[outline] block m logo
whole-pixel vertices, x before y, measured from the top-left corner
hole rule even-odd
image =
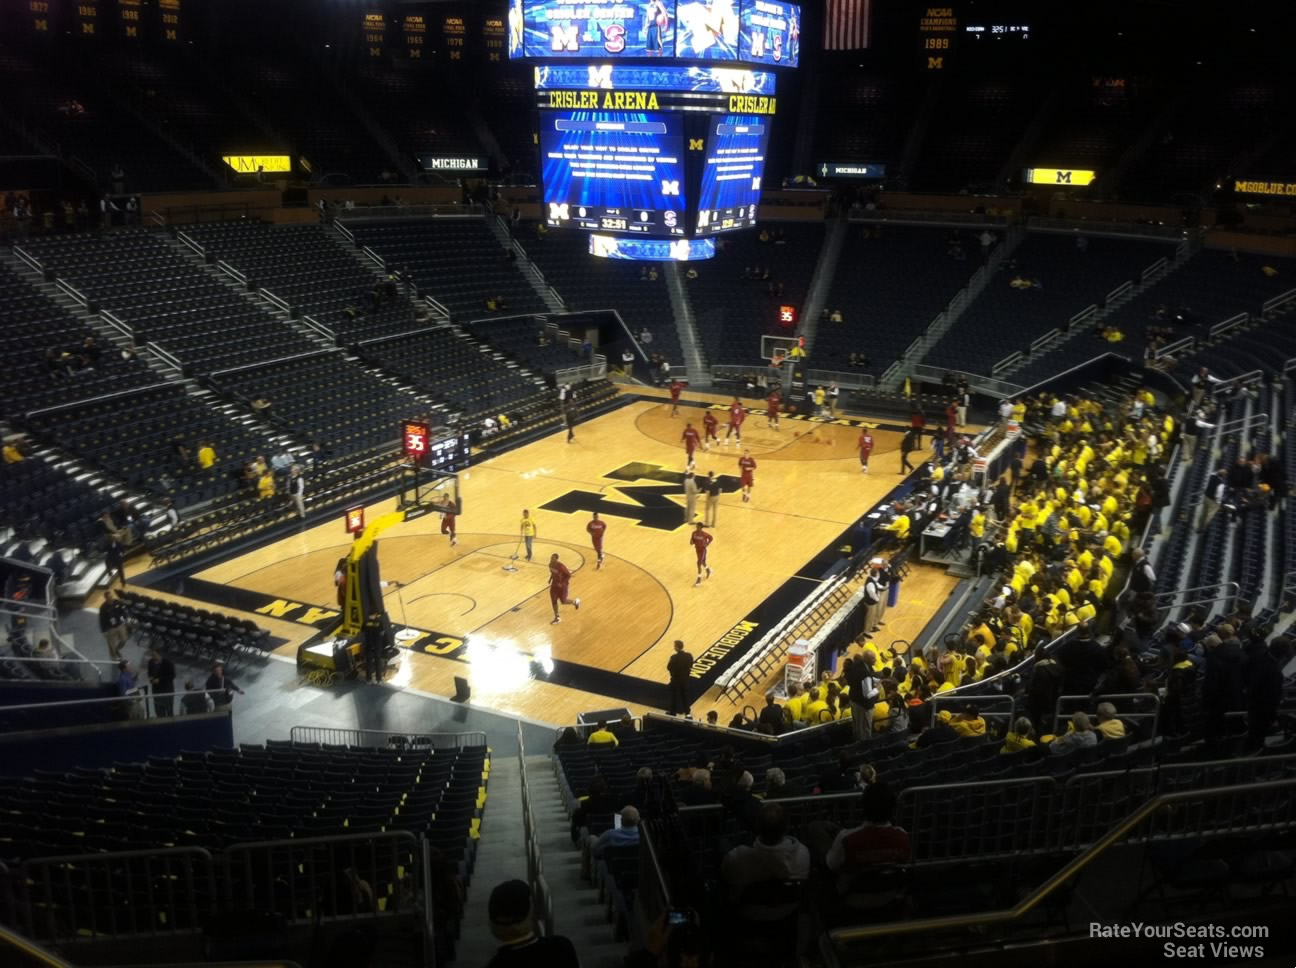
[[[699,138],[700,139],[689,138],[689,151],[700,151],[704,150],[704,140]]]
[[[571,514],[589,513],[595,511],[607,516],[632,520],[637,526],[672,532],[685,526],[683,503],[671,500],[671,496],[685,497],[684,476],[681,472],[668,470],[657,464],[633,462],[602,475],[606,478],[625,483],[611,487],[612,495],[584,490],[572,490],[540,506],[542,510]],[[722,493],[736,493],[739,489],[739,479],[730,475],[718,475]],[[633,484],[639,481],[652,482],[643,484]]]
[[[557,52],[579,52],[578,31],[578,25],[551,25],[551,50]]]
[[[1063,184],[1072,184],[1072,172],[1068,170],[1058,170],[1056,173],[1056,183]]]
[[[927,59],[927,70],[943,70],[943,56],[934,57],[930,56]]]

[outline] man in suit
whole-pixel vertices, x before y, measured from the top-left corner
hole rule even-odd
[[[232,703],[232,694],[236,692],[243,696],[243,690],[236,685],[233,680],[226,676],[223,663],[218,663],[213,668],[212,672],[207,679],[205,689],[218,711]]]
[[[170,659],[165,657],[155,645],[150,651],[150,656],[147,667],[148,678],[154,697],[155,712],[158,717],[169,717],[174,715],[174,700],[173,696],[176,672],[174,665]]]
[[[690,705],[687,693],[687,686],[695,658],[685,650],[683,641],[677,639],[674,643],[674,651],[667,664],[669,679],[669,697],[668,714],[689,716]]]

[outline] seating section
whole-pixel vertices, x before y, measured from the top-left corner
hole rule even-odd
[[[1092,305],[1101,307],[1107,293],[1126,282],[1138,280],[1141,271],[1161,257],[1173,258],[1173,246],[1163,243],[1101,237],[1085,238],[1085,251],[1080,251],[1073,236],[1033,232],[1013,251],[1010,262],[1004,264],[982,292],[924,359],[925,363],[988,375],[996,362],[1016,351],[1028,352],[1032,341],[1055,327],[1065,327],[1070,317]],[[1015,289],[1010,285],[1014,280],[1039,281],[1040,288]]]
[[[30,456],[17,463],[0,462],[0,524],[13,529],[19,535],[33,538],[40,537],[78,547],[89,547],[97,543],[103,533],[97,522],[100,516],[111,509],[116,502],[103,488],[102,479],[90,474],[75,474],[38,456]]]
[[[228,397],[241,402],[264,398],[271,402],[270,421],[302,441],[319,441],[336,455],[356,454],[398,441],[400,422],[428,409],[418,397],[348,361],[342,353],[325,351],[310,356],[224,373],[213,379],[215,386]]]
[[[451,219],[403,219],[385,222],[350,221],[346,224],[354,231],[358,243],[372,248],[385,259],[389,267],[412,272],[420,292],[429,295],[445,306],[456,320],[476,319],[489,315],[485,300],[502,296],[508,306],[500,314],[543,313],[547,309],[522,273],[505,259],[505,252],[485,221],[479,218]]]
[[[754,231],[736,233],[727,239],[723,251],[716,259],[697,266],[698,278],[687,283],[688,294],[707,356],[713,364],[737,364],[760,363],[761,335],[790,335],[795,331],[779,324],[779,305],[793,305],[799,312],[808,295],[810,283],[823,246],[824,224],[763,223]],[[747,268],[769,270],[769,280],[743,278]]]
[[[1166,102],[1172,91],[1148,78],[1117,78],[1096,76],[1086,73],[1063,86],[1056,106],[1045,124],[1038,141],[1031,152],[1032,167],[1089,169],[1101,173],[1109,171]]]
[[[154,377],[143,364],[134,359],[126,360],[114,348],[100,343],[88,327],[4,265],[0,264],[0,337],[5,347],[6,378],[0,385],[0,408],[8,415],[138,387],[154,382]]]
[[[275,453],[269,440],[251,428],[230,421],[177,386],[155,386],[105,401],[90,402],[30,417],[25,424],[38,439],[56,444],[96,468],[107,470],[134,489],[158,496],[170,496],[180,508],[237,491],[238,477],[245,463],[256,456]],[[180,440],[193,452],[202,441],[211,441],[217,457],[214,467],[201,473],[181,464],[174,444]]]
[[[397,60],[391,67],[374,68],[367,65],[360,67],[352,81],[353,90],[366,110],[392,137],[404,156],[434,155],[445,156],[478,155],[481,149],[465,114],[453,97],[431,97],[429,91],[449,93],[453,82],[439,74],[428,65]]]
[[[645,264],[589,256],[587,234],[552,230],[542,238],[536,236],[534,223],[523,223],[517,237],[548,283],[555,288],[571,311],[612,309],[618,312],[627,327],[636,335],[646,327],[654,334],[651,344],[644,347],[645,352],[662,355],[671,366],[682,366],[684,361],[673,320],[673,312],[664,279],[649,280],[640,276]]]
[[[127,589],[121,589],[118,593],[142,646],[156,647],[169,654],[186,656],[196,662],[211,665],[219,663],[233,669],[247,655],[263,655],[273,647],[269,631],[259,627],[251,620],[242,620],[206,610],[153,597]]]
[[[349,254],[334,238],[330,231],[316,225],[277,227],[258,222],[244,221],[201,225],[185,229],[186,234],[198,241],[208,252],[245,273],[252,287],[266,289],[290,305],[297,314],[306,315],[337,332],[339,342],[413,329],[413,308],[399,291],[387,306],[373,307],[369,294],[381,283],[372,271]],[[353,306],[360,315],[353,321],[342,310]]]
[[[893,164],[900,154],[904,138],[911,123],[922,88],[893,77],[861,73],[850,66],[840,65],[841,74],[834,72],[834,83],[825,87],[819,94],[820,111],[816,127],[817,159],[856,159]]]
[[[493,134],[507,160],[506,173],[517,180],[518,184],[540,184],[535,177],[536,165],[536,148],[533,139],[536,125],[534,80],[532,68],[527,65],[510,62],[491,65],[491,69],[478,79],[487,89],[491,109],[488,119]]]
[[[305,352],[313,347],[300,334],[235,293],[223,283],[195,266],[161,237],[142,228],[101,236],[54,237],[28,244],[32,254],[46,266],[131,327],[138,342],[153,341],[199,373]]]
[[[854,223],[849,226],[825,306],[842,312],[843,322],[819,321],[810,362],[813,366],[833,370],[847,370],[850,354],[865,353],[872,364],[862,371],[878,375],[887,369],[965,285],[978,267],[979,246],[969,233],[958,233],[967,261],[957,262],[948,255],[953,234],[948,230]],[[915,276],[915,267],[921,267],[921,275]]]
[[[403,336],[363,343],[357,349],[363,358],[395,374],[429,396],[464,414],[497,413],[504,411],[543,388],[543,381],[531,376],[496,352],[451,327],[438,327]]]
[[[552,373],[556,370],[577,365],[590,360],[583,359],[564,342],[548,342],[543,346],[539,344],[537,324],[533,316],[478,320],[469,330],[474,336],[494,346],[537,372]],[[582,334],[572,332],[572,336],[579,339]]]
[[[134,115],[114,101],[98,70],[81,56],[40,59],[11,45],[0,56],[0,86],[26,126],[58,145],[65,157],[78,159],[106,189],[112,187],[111,173],[118,164],[124,175],[123,186],[126,193],[166,190],[211,190],[214,186],[210,177],[156,135]]]
[[[1035,115],[1043,92],[1038,86],[1016,78],[1007,77],[988,79],[947,77],[927,127],[921,150],[911,175],[910,186],[917,191],[951,192],[992,186],[1015,146]]]

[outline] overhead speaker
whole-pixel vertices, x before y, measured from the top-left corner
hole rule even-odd
[[[454,676],[455,692],[451,699],[454,702],[467,702],[470,697],[470,688],[468,682],[464,677]]]

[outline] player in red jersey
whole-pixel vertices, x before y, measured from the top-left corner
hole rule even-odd
[[[754,485],[754,471],[758,464],[746,449],[739,460],[740,480],[744,502],[749,502],[751,490]]]
[[[781,407],[781,395],[776,388],[767,399],[768,415],[767,425],[777,431],[779,428],[779,418]]]
[[[869,461],[874,444],[874,440],[867,428],[863,429],[858,439],[857,444],[862,471],[862,473],[868,473],[869,467]]]
[[[729,417],[729,422],[724,442],[727,446],[731,435],[735,436],[738,443],[741,443],[741,427],[746,415],[746,410],[736,396],[728,409]]]
[[[713,540],[713,536],[703,530],[703,522],[696,522],[695,530],[690,536],[690,542],[695,550],[697,562],[697,577],[694,585],[700,585],[704,577],[710,578],[712,571],[708,564],[708,548]]]
[[[452,547],[457,545],[456,526],[457,515],[453,505],[448,496],[443,496],[443,505],[445,509],[442,511],[441,534],[450,536],[450,543]]]
[[[690,422],[686,424],[686,427],[682,435],[683,442],[686,449],[687,459],[687,463],[693,463],[694,453],[700,441],[700,437],[697,431]]]
[[[718,426],[718,422],[712,411],[706,410],[703,416],[703,437],[702,442],[704,450],[710,450],[710,445],[712,441],[718,442],[717,432]]]
[[[553,607],[554,617],[551,624],[556,624],[560,623],[559,604],[571,605],[579,611],[580,603],[580,598],[568,599],[571,571],[560,562],[558,553],[553,553],[549,565],[550,576],[549,583],[550,600]]]
[[[681,393],[684,385],[680,380],[676,379],[670,383],[669,388],[672,405],[670,416],[673,418],[678,415],[678,410]]]
[[[605,522],[600,519],[598,512],[593,512],[591,521],[587,525],[586,529],[591,537],[593,548],[597,555],[596,570],[600,569],[604,559],[603,548],[604,535],[607,527]]]

